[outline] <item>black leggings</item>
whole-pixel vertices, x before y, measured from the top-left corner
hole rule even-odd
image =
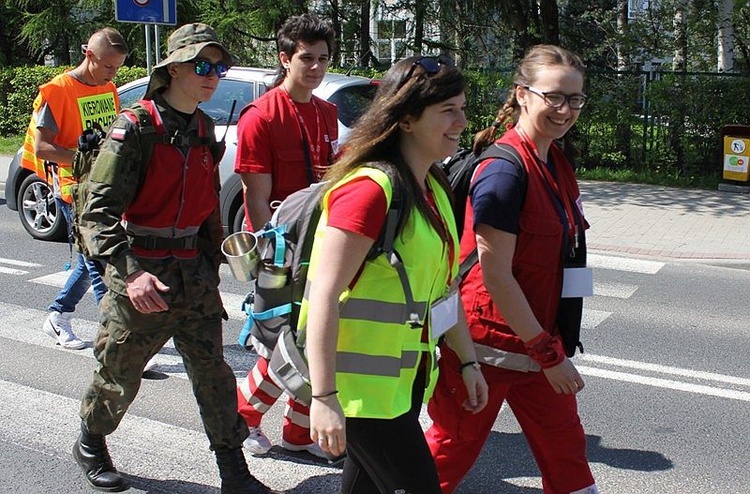
[[[425,382],[424,374],[420,372],[412,387],[412,406],[408,412],[393,419],[346,418],[347,456],[343,469],[341,494],[441,494],[437,471],[418,419],[424,394]]]

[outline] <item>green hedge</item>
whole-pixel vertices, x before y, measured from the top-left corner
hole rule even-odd
[[[728,124],[750,125],[750,79],[746,76],[706,73],[691,74],[630,72],[592,72],[587,75],[585,90],[590,97],[573,132],[581,153],[580,165],[589,168],[602,167],[617,170],[647,171],[684,177],[716,175],[721,173],[721,128]],[[0,68],[0,136],[19,135],[25,131],[38,86],[67,68],[36,67]],[[512,70],[466,70],[469,125],[461,143],[468,146],[474,133],[491,125],[511,86]],[[144,76],[146,72],[143,68],[123,67],[114,82],[119,85]],[[350,73],[377,78],[384,73],[371,69],[355,69]]]
[[[38,92],[38,87],[71,67],[26,66],[13,68],[0,67],[0,136],[5,137],[17,135],[24,133],[28,125],[34,99]],[[122,67],[114,81],[118,86],[139,78],[146,75],[146,69],[137,67]]]

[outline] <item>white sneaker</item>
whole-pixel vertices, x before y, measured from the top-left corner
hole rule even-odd
[[[282,439],[281,446],[285,449],[289,451],[296,452],[306,452],[312,455],[323,459],[330,460],[335,460],[337,457],[329,454],[323,451],[318,444],[313,442],[303,445],[296,445],[288,442]]]
[[[73,333],[71,325],[71,321],[73,313],[69,312],[62,313],[55,311],[51,311],[48,316],[43,325],[43,332],[55,339],[59,345],[66,349],[79,350],[85,348],[86,344]]]
[[[145,365],[143,371],[143,373],[155,370],[159,365],[156,361],[156,357],[154,356],[149,359]]]
[[[252,455],[264,455],[271,449],[272,445],[270,441],[260,428],[261,427],[249,427],[249,435],[242,444]]]

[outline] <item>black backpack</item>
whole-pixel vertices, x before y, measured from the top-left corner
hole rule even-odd
[[[504,143],[493,143],[478,156],[469,149],[461,149],[455,154],[443,162],[442,167],[448,178],[454,197],[453,209],[458,233],[460,237],[463,232],[466,207],[466,203],[469,196],[472,179],[477,166],[486,159],[504,159],[512,163],[517,167],[521,179],[522,199],[525,199],[528,178],[526,170],[522,163],[522,158],[512,146]],[[463,278],[470,269],[478,260],[478,254],[476,249],[459,265],[459,277]]]

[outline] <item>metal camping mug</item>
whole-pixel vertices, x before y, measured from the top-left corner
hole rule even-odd
[[[254,234],[244,231],[240,231],[229,236],[222,242],[221,249],[226,258],[231,271],[234,277],[240,281],[251,281],[257,274],[259,258],[257,247],[257,238]]]
[[[275,266],[271,260],[263,260],[259,268],[257,278],[257,284],[259,288],[274,289],[284,287],[287,283],[287,279],[288,267],[284,266]]]

